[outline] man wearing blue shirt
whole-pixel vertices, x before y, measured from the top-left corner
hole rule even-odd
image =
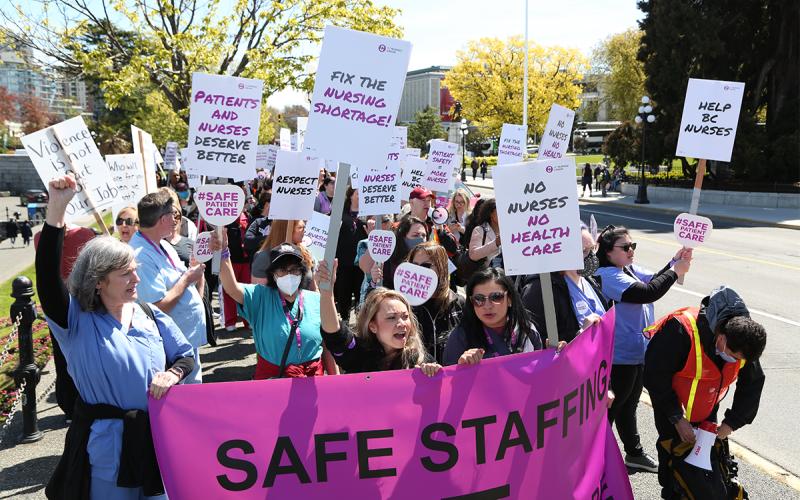
[[[201,383],[203,378],[199,355],[199,347],[206,343],[206,326],[205,311],[202,299],[204,265],[195,263],[187,269],[171,246],[161,241],[173,233],[176,222],[177,209],[174,205],[171,197],[165,190],[145,195],[138,203],[138,211],[140,230],[130,239],[130,245],[136,250],[137,272],[141,280],[137,286],[137,291],[140,299],[155,305],[162,311],[170,316],[193,347],[195,363],[195,369],[184,379],[184,383]]]

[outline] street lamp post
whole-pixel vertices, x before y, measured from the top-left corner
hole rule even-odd
[[[585,156],[586,152],[588,144],[588,139],[589,133],[585,130],[581,130],[577,132],[578,135],[581,139],[581,151]]]
[[[642,155],[640,175],[640,181],[636,199],[633,201],[638,204],[650,204],[647,195],[647,189],[645,175],[645,149],[646,127],[648,123],[652,124],[657,119],[653,111],[653,107],[648,96],[641,97],[641,105],[638,109],[638,113],[634,121],[642,126],[642,140],[641,149]]]
[[[465,147],[466,141],[466,137],[468,133],[467,119],[462,118],[460,128],[462,135],[462,160],[461,181],[466,183],[466,151]]]

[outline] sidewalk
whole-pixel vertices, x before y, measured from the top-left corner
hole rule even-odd
[[[698,214],[714,219],[791,229],[800,230],[800,210],[794,209],[780,209],[739,206],[706,203],[699,206]],[[644,205],[634,203],[635,196],[626,195],[616,192],[608,192],[607,197],[603,197],[598,193],[590,197],[580,197],[580,202],[601,205],[621,206],[645,211],[667,213],[676,215],[684,212],[688,212],[689,206],[683,203],[676,203],[654,202]],[[466,186],[484,189],[493,189],[493,179],[482,180],[479,178],[473,181],[469,175]],[[579,192],[580,185],[576,185]]]

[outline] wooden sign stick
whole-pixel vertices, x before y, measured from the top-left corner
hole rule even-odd
[[[98,225],[106,236],[111,236],[108,228],[105,224],[92,199],[88,190],[86,189],[76,171],[69,155],[64,147],[59,133],[56,128],[52,128],[51,130],[66,159],[70,169],[75,175],[76,181],[87,200],[87,203],[91,210],[94,218]]]
[[[285,236],[285,241],[290,244],[293,244],[293,233],[295,226],[295,221],[293,220],[288,220],[287,222],[287,226]]]
[[[147,168],[146,159],[143,140],[143,136],[142,131],[137,131],[137,139],[139,144],[140,154],[142,161],[142,167],[144,176],[145,188],[145,193],[150,193],[148,182]]]
[[[699,208],[703,179],[706,171],[706,159],[700,159],[698,163],[692,195],[690,207],[690,212],[692,215],[696,215]],[[684,277],[681,277],[676,281],[683,286],[684,281]]]

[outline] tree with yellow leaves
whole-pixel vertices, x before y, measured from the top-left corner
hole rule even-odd
[[[464,117],[482,126],[487,134],[499,134],[503,123],[522,124],[524,41],[519,37],[513,37],[506,40],[487,38],[469,42],[466,50],[457,52],[457,64],[447,73],[443,85],[447,86],[454,98],[461,103]],[[580,82],[587,64],[586,58],[577,50],[558,47],[544,47],[529,42],[529,70],[528,135],[542,134],[551,105],[555,103],[573,109],[578,108],[581,91]]]
[[[592,58],[592,70],[601,80],[600,84],[605,87],[606,99],[610,107],[609,114],[610,118],[624,121],[632,119],[637,113],[641,96],[645,95],[645,81],[644,64],[636,58],[641,45],[642,31],[632,28],[624,32],[611,35],[600,43],[594,50]]]

